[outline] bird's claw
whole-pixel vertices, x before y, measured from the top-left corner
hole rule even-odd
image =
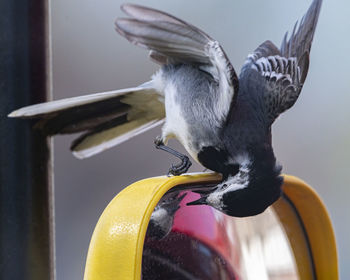
[[[175,176],[180,175],[184,173],[189,169],[192,164],[188,157],[165,145],[162,137],[161,136],[157,136],[154,141],[155,146],[158,150],[159,149],[163,150],[181,159],[180,163],[176,165],[172,165],[170,169],[169,168],[168,176],[174,175]]]
[[[187,156],[183,156],[181,160],[181,163],[177,165],[172,165],[168,172],[168,176],[173,175],[173,176],[177,176],[182,174],[188,171],[188,170],[192,164],[192,163]]]

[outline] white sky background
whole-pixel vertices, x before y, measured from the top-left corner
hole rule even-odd
[[[326,203],[336,229],[342,279],[350,279],[350,269],[348,265],[350,253],[349,197],[350,119],[350,54],[350,21],[349,16],[350,2],[346,0],[325,0],[322,9],[311,53],[311,64],[306,83],[296,105],[279,119],[273,127],[273,139],[275,152],[286,173],[298,176],[314,187]],[[154,149],[153,140],[160,132],[159,127],[117,147],[92,158],[82,161],[76,159],[69,153],[70,137],[64,136],[56,137],[55,144],[56,242],[57,250],[57,280],[82,279],[88,245],[94,227],[99,216],[107,204],[121,188],[139,179],[167,173],[167,166],[177,160],[166,153]],[[132,45],[114,31],[114,19],[122,14],[118,7],[125,1],[109,0],[60,0],[52,1],[53,77],[54,99],[134,86],[148,80],[158,66],[148,60],[146,51]],[[279,46],[285,31],[291,30],[296,20],[301,18],[311,2],[303,0],[285,1],[278,0],[186,1],[135,1],[134,2],[167,11],[203,29],[222,44],[237,72],[248,54],[268,38]],[[190,171],[203,170],[199,165],[194,165]],[[172,142],[173,147],[183,151],[179,144]]]

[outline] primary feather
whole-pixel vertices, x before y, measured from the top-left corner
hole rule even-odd
[[[258,83],[264,94],[266,113],[271,125],[279,115],[294,105],[299,96],[308,72],[309,64],[309,56],[314,35],[322,3],[322,0],[314,0],[299,24],[295,24],[292,34],[288,40],[288,32],[286,32],[280,50],[270,41],[265,41],[255,50],[253,54],[249,55],[242,69],[240,79],[244,79],[250,75],[250,71],[258,71],[264,78],[263,84],[260,79],[250,80],[251,83]]]
[[[154,57],[160,57],[159,63],[170,64],[176,64],[180,63],[196,65],[207,72],[219,81],[223,75],[227,81],[234,89],[237,93],[238,87],[238,78],[231,64],[219,43],[204,32],[196,27],[182,20],[161,11],[132,4],[124,4],[121,9],[133,18],[120,18],[116,20],[116,30],[132,43],[146,48],[150,50],[150,55]]]

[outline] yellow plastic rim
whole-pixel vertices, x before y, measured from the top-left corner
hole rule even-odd
[[[275,211],[281,220],[283,213],[280,208],[283,201],[290,206],[299,222],[299,228],[291,218],[281,222],[288,233],[291,244],[294,251],[301,279],[311,279],[305,275],[306,268],[305,263],[301,262],[298,258],[296,254],[300,249],[302,242],[293,242],[295,237],[295,233],[302,230],[304,234],[311,257],[312,267],[314,279],[321,280],[334,280],[339,279],[338,268],[338,261],[335,237],[331,221],[326,208],[322,201],[315,191],[303,181],[293,176],[284,176],[285,180],[283,188],[284,196],[273,205]]]
[[[172,188],[181,185],[189,185],[217,183],[221,180],[221,176],[213,172],[171,177],[156,177],[139,181],[122,190],[108,205],[102,214],[95,228],[90,244],[86,263],[84,280],[124,280],[141,279],[141,270],[143,246],[148,223],[154,208],[166,192]],[[312,279],[312,275],[316,275],[318,279],[338,279],[337,255],[334,235],[331,223],[325,207],[315,192],[302,181],[292,176],[285,176],[284,191],[285,197],[276,202],[273,206],[285,229],[293,250],[301,279]],[[312,258],[305,258],[305,250],[309,250]]]

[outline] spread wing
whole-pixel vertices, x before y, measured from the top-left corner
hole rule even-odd
[[[116,30],[123,36],[132,43],[150,50],[150,57],[159,64],[191,64],[210,74],[220,87],[220,93],[217,102],[221,111],[219,115],[225,116],[228,111],[235,96],[238,90],[238,80],[235,71],[219,43],[211,38],[198,28],[166,13],[153,9],[137,5],[129,4],[124,4],[121,9],[131,18],[120,18],[116,20]]]
[[[288,40],[288,31],[285,35],[280,50],[270,41],[266,41],[255,50],[253,54],[249,55],[245,64],[243,67],[240,79],[244,79],[244,77],[249,75],[250,71],[257,71],[264,78],[262,84],[265,104],[270,125],[282,113],[294,105],[300,93],[308,72],[309,62],[309,56],[313,38],[322,4],[322,0],[314,0],[299,24],[296,21],[292,34]],[[255,81],[261,83],[261,79]]]
[[[71,148],[75,156],[82,158],[88,157],[119,144],[134,136],[160,124],[166,116],[162,97],[156,91],[157,86],[153,85],[152,81],[138,87],[64,99],[25,107],[11,113],[9,117],[32,118],[37,120],[36,127],[41,129],[46,135],[83,132],[73,143]],[[116,20],[116,30],[131,42],[146,48],[150,50],[150,58],[161,64],[176,64],[180,63],[196,65],[200,69],[209,73],[217,82],[222,89],[216,105],[221,116],[228,112],[233,99],[234,94],[238,89],[238,80],[235,72],[220,45],[199,29],[183,21],[165,13],[152,9],[136,5],[124,4],[121,9],[132,18]]]

